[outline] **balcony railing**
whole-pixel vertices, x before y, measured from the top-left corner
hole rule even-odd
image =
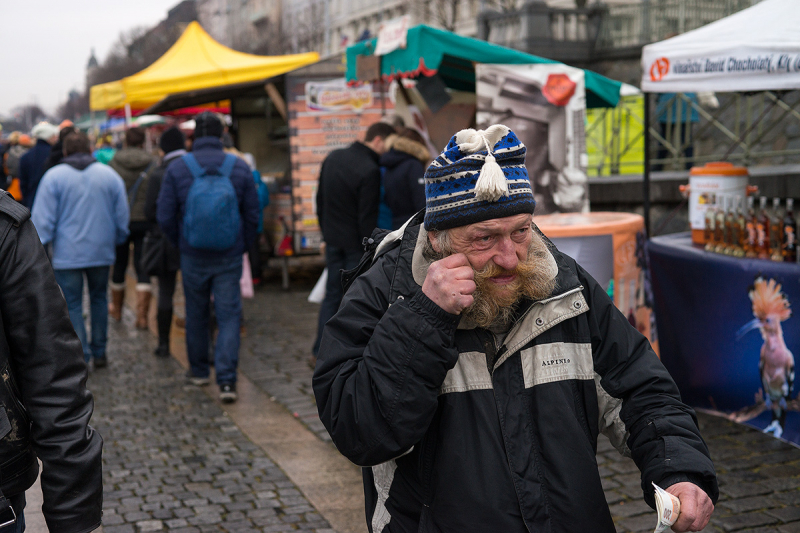
[[[634,48],[700,27],[751,6],[761,0],[642,0],[638,3],[622,5],[595,4],[586,8],[552,8],[541,2],[531,2],[514,11],[502,12],[484,11],[478,15],[479,37],[490,42],[563,61],[589,61],[603,58],[603,54],[616,50]]]
[[[644,0],[637,4],[609,6],[607,13],[600,24],[600,34],[597,41],[597,50],[602,50],[627,47],[638,47],[698,28],[754,5],[758,0]]]

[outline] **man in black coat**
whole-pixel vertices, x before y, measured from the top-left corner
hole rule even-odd
[[[363,142],[358,141],[345,148],[331,152],[322,163],[316,200],[318,218],[325,245],[325,255],[328,274],[325,297],[321,305],[318,322],[318,332],[312,351],[316,358],[324,324],[336,313],[343,295],[338,271],[356,267],[363,253],[362,239],[370,236],[377,224],[381,180],[379,162],[380,157],[386,150],[385,139],[396,131],[390,124],[378,122],[368,128]]]
[[[556,249],[533,225],[534,199],[525,165],[526,148],[506,126],[495,125],[483,130],[461,130],[426,171],[426,208],[396,232],[373,234],[374,264],[352,282],[338,311],[325,327],[312,383],[320,416],[339,452],[363,468],[366,518],[370,533],[462,532],[547,533],[615,533],[615,528],[598,471],[596,452],[600,432],[622,453],[632,457],[640,472],[644,502],[655,508],[654,483],[680,500],[680,512],[662,517],[675,518],[673,532],[700,531],[707,525],[719,492],[713,464],[691,408],[681,402],[677,387],[646,340],[616,308],[603,287],[573,260]]]
[[[43,512],[49,530],[67,533],[86,533],[100,526],[102,511],[102,437],[88,425],[93,409],[92,395],[85,387],[87,371],[80,342],[70,321],[65,300],[56,282],[53,270],[30,218],[30,212],[5,192],[0,192],[0,319],[2,323],[0,347],[0,422],[0,463],[3,467],[0,483],[0,525],[16,519],[16,524],[0,528],[0,532],[20,531],[24,521],[25,491],[36,481],[38,470],[37,456],[43,465],[41,483],[44,499]]]

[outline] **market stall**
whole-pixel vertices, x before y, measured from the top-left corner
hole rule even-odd
[[[278,56],[260,56],[239,52],[226,47],[212,39],[197,22],[192,22],[172,47],[160,58],[151,65],[138,73],[120,80],[93,86],[90,90],[90,109],[95,110],[104,110],[128,107],[133,110],[145,110],[171,94],[205,89],[214,87],[265,80],[317,61],[320,57],[316,52]]]
[[[467,127],[484,127],[491,123],[503,123],[512,127],[525,145],[538,147],[528,153],[527,166],[537,204],[537,214],[564,212],[587,212],[589,208],[586,149],[584,124],[586,108],[613,107],[618,103],[623,84],[589,71],[573,68],[558,62],[420,24],[403,31],[395,31],[385,40],[382,31],[377,38],[347,48],[347,80],[352,84],[371,82],[385,85],[396,82],[394,95],[395,113],[429,139],[432,154],[438,152],[454,132]]]
[[[800,418],[794,386],[794,354],[800,354],[800,326],[790,307],[800,299],[800,269],[794,253],[786,253],[794,244],[796,228],[790,217],[767,208],[731,210],[729,205],[743,204],[747,171],[735,172],[743,180],[730,200],[722,194],[729,181],[718,180],[718,188],[693,197],[697,216],[693,217],[694,243],[690,234],[654,238],[648,247],[662,360],[672,374],[685,398],[693,405],[717,410],[729,418],[749,424],[800,444]],[[800,13],[794,0],[765,0],[754,6],[701,28],[644,48],[642,58],[646,124],[650,124],[648,93],[712,91],[719,92],[757,91],[800,88]],[[704,250],[698,241],[700,220],[717,228],[713,238],[729,240]],[[644,188],[646,216],[649,199],[649,134],[646,138]],[[729,226],[726,214],[736,212],[735,224]],[[693,168],[692,173],[701,177],[705,171]],[[757,243],[748,237],[752,228]]]

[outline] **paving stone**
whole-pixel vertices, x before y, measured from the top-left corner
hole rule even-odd
[[[108,367],[91,373],[87,384],[95,397],[95,410],[91,423],[104,437],[104,532],[109,533],[127,533],[168,530],[172,533],[243,532],[258,530],[246,513],[259,512],[264,527],[291,530],[295,527],[276,516],[276,508],[285,517],[299,517],[298,523],[307,523],[298,510],[314,515],[320,529],[330,528],[283,472],[233,424],[230,418],[200,389],[185,384],[182,370],[175,360],[153,358],[154,340],[150,333],[136,331],[127,315],[122,324],[112,323],[109,328]],[[255,508],[258,493],[262,494],[262,509]],[[278,499],[278,493],[286,495],[286,504]]]
[[[738,531],[746,528],[750,528],[777,523],[778,519],[759,512],[748,513],[712,518],[713,523],[720,525],[726,532]]]
[[[785,523],[794,522],[800,520],[800,507],[790,506],[792,507],[785,507],[777,509],[773,509],[766,511],[767,514],[776,518]]]

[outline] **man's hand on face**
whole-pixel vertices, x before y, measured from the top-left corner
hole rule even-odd
[[[679,533],[690,531],[694,532],[703,530],[706,526],[714,509],[714,506],[707,494],[695,484],[687,482],[681,482],[672,485],[664,490],[677,497],[680,501],[680,514],[676,523],[672,526],[672,530]]]
[[[476,285],[474,281],[474,272],[465,254],[457,253],[444,258],[431,264],[422,287],[423,293],[431,300],[444,310],[452,314],[459,314],[473,303],[473,294],[476,289]]]

